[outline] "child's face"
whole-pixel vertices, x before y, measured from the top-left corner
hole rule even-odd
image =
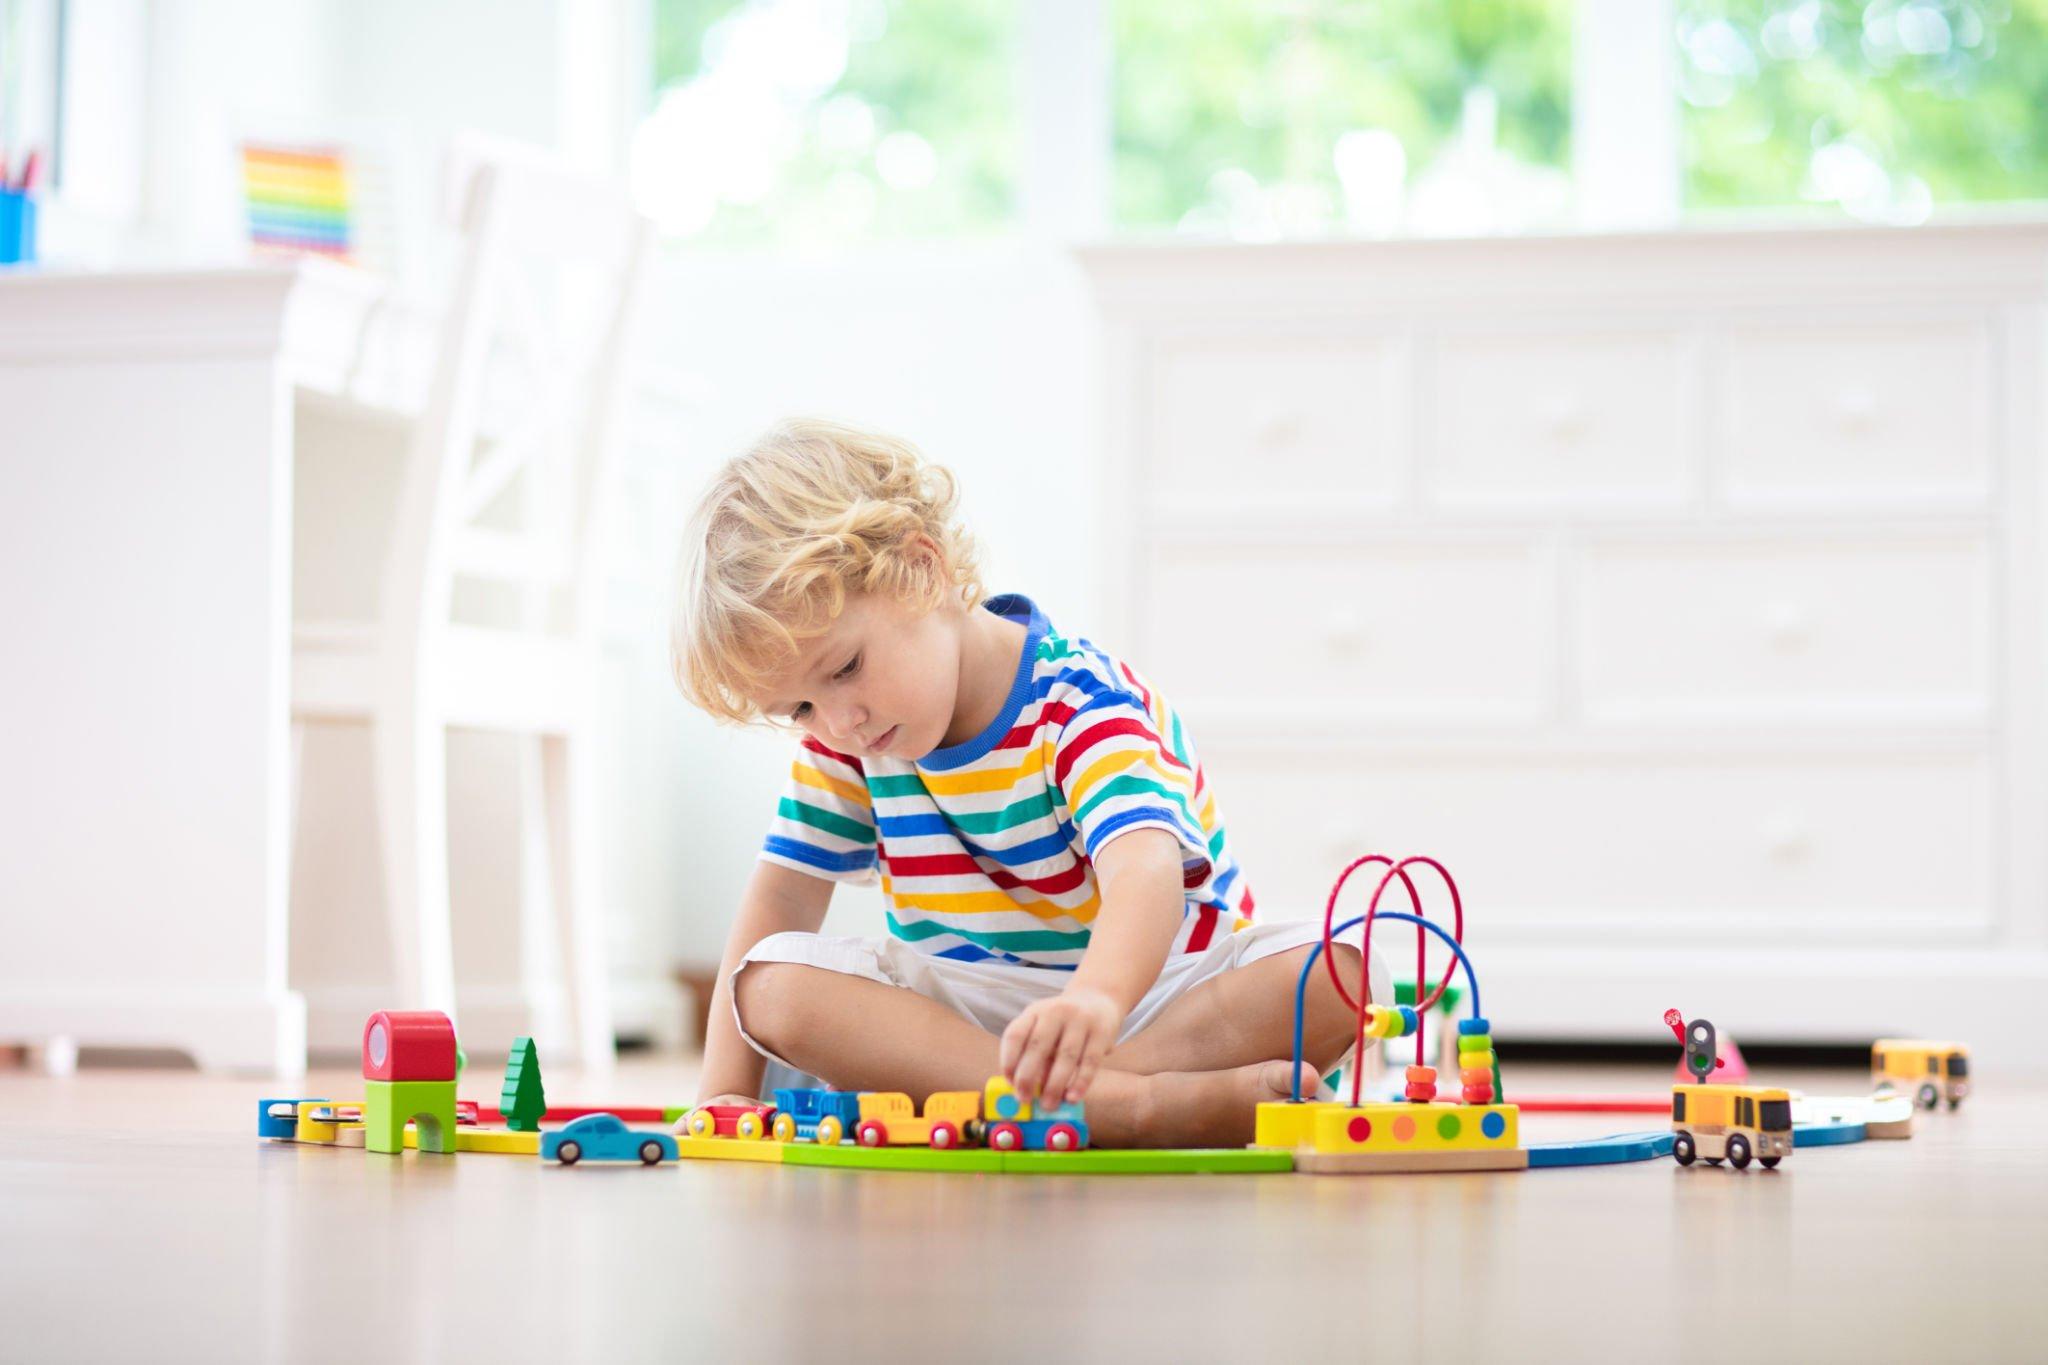
[[[911,762],[940,747],[954,716],[959,684],[963,611],[942,608],[921,612],[889,596],[855,594],[821,637],[809,643],[791,667],[765,681],[755,701],[770,718],[793,722],[824,745],[855,757],[885,755]]]

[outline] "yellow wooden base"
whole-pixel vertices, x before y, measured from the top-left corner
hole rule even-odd
[[[1315,1174],[1378,1174],[1510,1170],[1525,1170],[1529,1163],[1526,1149],[1409,1151],[1399,1152],[1319,1152],[1304,1147],[1295,1154],[1295,1170]]]
[[[731,1138],[699,1138],[679,1134],[676,1138],[679,1158],[740,1161],[773,1164],[782,1164],[785,1144],[769,1140],[751,1140]]]

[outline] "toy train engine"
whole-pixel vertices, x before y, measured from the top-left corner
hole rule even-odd
[[[1041,1150],[1060,1152],[1077,1150],[1088,1146],[1089,1133],[1082,1105],[1074,1103],[1035,1107],[1020,1096],[1007,1078],[998,1075],[987,1082],[983,1095],[983,1113],[978,1132],[969,1136],[985,1140],[990,1148],[1000,1151]]]

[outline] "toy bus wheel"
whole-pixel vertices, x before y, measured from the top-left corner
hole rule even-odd
[[[1961,1100],[1953,1097],[1948,1100],[1948,1109],[1953,1112],[1958,1108]]]
[[[929,1145],[932,1149],[941,1150],[951,1149],[959,1146],[960,1136],[959,1130],[950,1122],[940,1122],[933,1125],[929,1138]]]
[[[558,1146],[556,1154],[559,1162],[566,1166],[572,1166],[580,1160],[582,1151],[579,1143],[570,1140],[563,1142]]]
[[[865,1121],[856,1127],[856,1137],[859,1144],[866,1147],[874,1148],[884,1146],[887,1141],[887,1132],[884,1125],[876,1121]]]
[[[1678,1164],[1686,1166],[1693,1164],[1697,1156],[1696,1148],[1692,1134],[1681,1132],[1674,1138],[1673,1155]]]
[[[1730,1165],[1737,1170],[1747,1169],[1752,1159],[1752,1150],[1748,1140],[1740,1135],[1730,1136],[1727,1145],[1727,1158]]]
[[[1932,1111],[1938,1106],[1939,1096],[1937,1089],[1932,1083],[1921,1085],[1918,1094],[1918,1101],[1921,1108]]]
[[[759,1112],[750,1112],[740,1116],[735,1126],[736,1133],[739,1138],[747,1140],[761,1140],[767,1133],[767,1123]]]
[[[639,1157],[642,1163],[649,1166],[658,1165],[664,1155],[661,1143],[652,1139],[643,1142],[638,1149]]]
[[[716,1118],[708,1109],[701,1108],[691,1111],[686,1122],[686,1131],[692,1138],[711,1138],[716,1136]]]
[[[828,1116],[819,1120],[814,1131],[814,1139],[817,1144],[824,1146],[837,1146],[841,1141],[844,1134],[843,1124],[840,1119],[834,1116]]]
[[[796,1122],[793,1116],[787,1113],[778,1113],[771,1126],[771,1136],[778,1142],[790,1142],[795,1140],[797,1135]]]
[[[993,1149],[1001,1151],[1019,1151],[1023,1145],[1023,1135],[1021,1127],[1014,1123],[1005,1122],[994,1125],[988,1131],[988,1145]]]
[[[1064,1152],[1076,1150],[1080,1145],[1079,1131],[1072,1124],[1060,1123],[1054,1125],[1046,1132],[1045,1145],[1048,1150]]]
[[[1783,1158],[1779,1156],[1768,1156],[1759,1158],[1760,1163],[1766,1169],[1775,1169]]]

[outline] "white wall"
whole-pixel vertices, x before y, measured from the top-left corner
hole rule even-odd
[[[642,360],[652,374],[689,376],[692,405],[647,407],[631,434],[609,635],[614,706],[607,744],[613,814],[606,868],[618,1000],[626,1027],[674,1033],[680,1011],[666,980],[673,962],[716,960],[786,768],[786,738],[717,727],[685,706],[670,681],[666,647],[671,573],[680,524],[713,466],[780,416],[810,412],[885,428],[912,439],[963,477],[966,515],[984,542],[989,589],[1029,592],[1064,626],[1085,633],[1096,606],[1091,328],[1078,271],[1051,248],[993,243],[802,261],[769,256],[705,257],[670,248],[653,274]],[[127,152],[140,165],[125,199],[118,171],[72,217],[130,217],[80,226],[68,239],[91,262],[220,260],[239,254],[242,235],[234,144],[243,136],[335,138],[370,151],[408,233],[392,265],[408,293],[433,295],[432,253],[420,239],[441,147],[464,130],[535,142],[601,165],[632,101],[627,0],[324,0],[280,6],[249,0],[80,0],[96,50],[148,71],[141,99],[97,98],[105,165]],[[392,1004],[365,735],[340,728],[309,732],[294,880],[293,985],[306,992],[314,1047],[349,1047],[364,1010]],[[459,736],[451,746],[452,867],[459,983],[468,1032],[522,1028],[528,959],[518,933],[511,747],[489,736]],[[872,896],[842,896],[834,926],[879,932]]]
[[[1026,592],[1066,629],[1085,633],[1096,610],[1096,432],[1089,309],[1078,271],[1058,252],[1016,244],[811,261],[673,255],[659,273],[649,321],[648,353],[704,377],[702,412],[671,434],[642,432],[642,440],[669,441],[672,484],[661,538],[672,549],[680,523],[715,464],[776,418],[809,412],[874,426],[906,436],[962,478],[964,515],[983,542],[987,587]],[[635,782],[636,799],[668,827],[634,828],[637,916],[669,886],[682,888],[673,913],[649,945],[687,959],[715,959],[786,770],[787,739],[723,730],[687,708],[668,683],[665,652],[642,671],[638,707],[665,748]],[[870,898],[843,894],[832,924],[843,932],[881,932]],[[650,642],[664,644],[669,560],[663,553],[659,619],[646,622]]]

